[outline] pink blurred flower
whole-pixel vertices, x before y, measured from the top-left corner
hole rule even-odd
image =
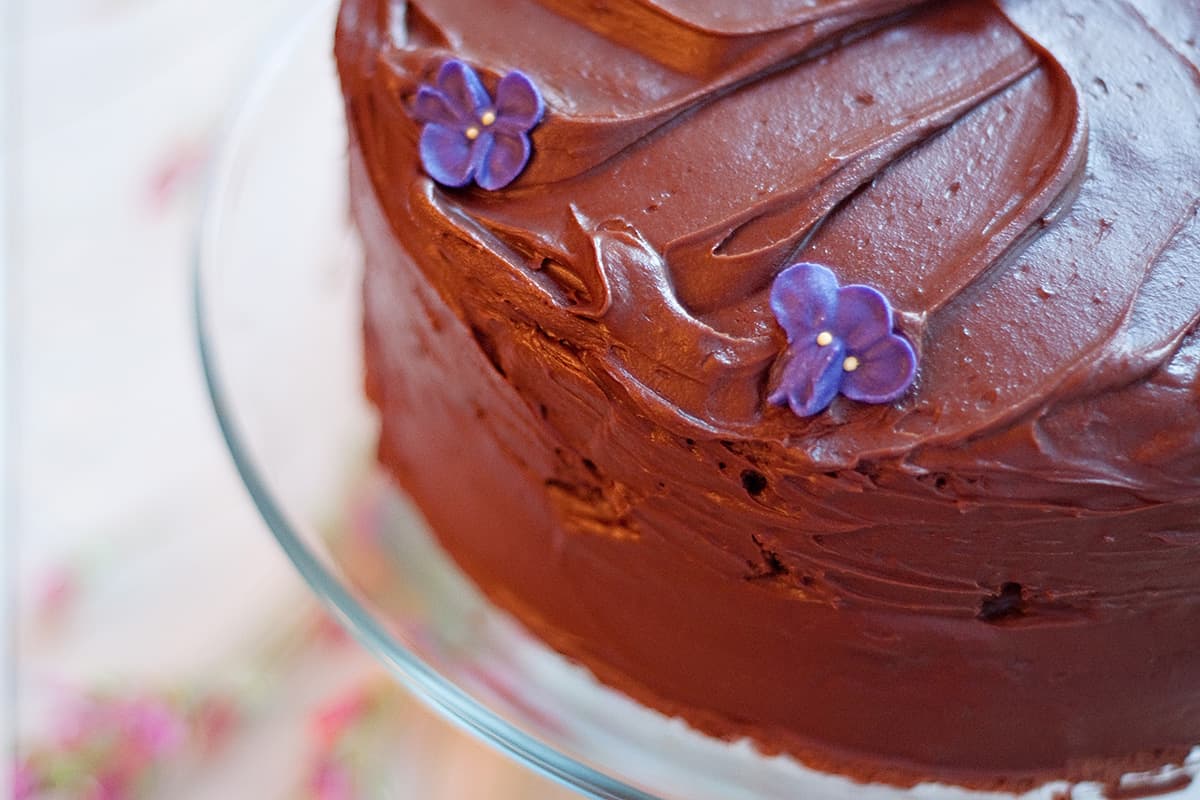
[[[383,511],[382,494],[373,482],[357,491],[350,501],[348,512],[350,541],[354,544],[369,552],[377,550],[380,544],[383,525]]]
[[[55,719],[54,748],[61,751],[73,751],[82,748],[102,725],[103,712],[100,703],[94,697],[72,694],[66,700],[67,710]]]
[[[136,776],[127,773],[121,769],[114,769],[92,779],[83,794],[85,800],[131,800],[137,795],[134,789],[136,782]]]
[[[221,747],[229,737],[238,723],[242,713],[233,699],[224,695],[216,694],[203,699],[191,714],[192,738],[203,752],[212,753]]]
[[[125,744],[152,758],[157,758],[170,753],[177,749],[187,736],[187,726],[174,709],[162,700],[152,697],[141,697],[113,706],[114,721],[121,733]]]
[[[38,618],[44,624],[53,624],[61,620],[68,612],[79,597],[81,585],[80,576],[76,570],[63,564],[51,570],[45,577],[38,593],[36,608]]]
[[[166,699],[148,694],[129,697],[96,695],[72,698],[69,710],[62,716],[54,745],[45,754],[50,765],[47,789],[91,800],[128,800],[136,796],[155,772],[188,738],[190,732],[186,721]]]
[[[39,788],[40,782],[36,773],[30,764],[22,760],[14,765],[11,778],[12,784],[13,800],[32,800]]]
[[[322,610],[317,616],[313,626],[313,637],[317,643],[332,646],[342,646],[350,642],[350,637],[341,624]]]
[[[315,800],[354,800],[355,796],[354,783],[350,772],[333,758],[326,757],[318,761],[313,770],[310,787]]]
[[[176,143],[170,152],[163,155],[148,177],[146,185],[146,199],[149,210],[157,214],[163,214],[178,196],[186,190],[194,187],[201,176],[208,157],[208,145],[201,141]]]
[[[367,691],[361,688],[356,688],[347,694],[337,698],[317,710],[311,721],[312,730],[320,743],[325,747],[331,746],[343,733],[346,729],[355,723],[368,711],[369,699]]]
[[[135,754],[153,759],[173,752],[187,737],[187,724],[165,700],[151,696],[136,696],[131,698],[82,697],[75,700],[73,710],[62,718],[56,738],[59,748],[67,751],[102,745],[114,746],[121,755]]]

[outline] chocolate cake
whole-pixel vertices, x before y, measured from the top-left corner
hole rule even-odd
[[[1178,761],[1200,740],[1200,180],[1200,7],[1190,0],[766,0],[734,3],[721,0],[343,0],[336,49],[349,123],[352,209],[366,246],[364,329],[368,392],[382,415],[380,458],[453,558],[495,603],[604,682],[717,738],[750,738],[763,750],[861,779],[1017,788],[1050,779],[1102,779]]]

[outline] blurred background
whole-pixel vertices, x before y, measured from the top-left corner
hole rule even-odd
[[[5,195],[0,237],[5,259],[6,536],[0,555],[9,584],[5,714],[13,736],[2,777],[14,798],[319,798],[329,800],[360,798],[567,798],[569,793],[511,763],[423,710],[321,612],[256,515],[222,445],[203,387],[192,332],[189,268],[206,164],[237,92],[276,33],[308,4],[296,0],[8,0],[0,11]]]

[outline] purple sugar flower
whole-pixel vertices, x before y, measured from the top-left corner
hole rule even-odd
[[[522,171],[530,158],[531,148],[528,132],[541,121],[544,111],[542,96],[527,76],[517,70],[509,73],[498,82],[494,103],[473,69],[460,60],[449,60],[441,67],[435,86],[421,86],[413,104],[413,116],[425,125],[420,138],[419,153],[425,171],[438,183],[451,187],[462,187],[473,181],[486,190],[499,189],[511,183]]]
[[[821,264],[797,263],[780,272],[773,285],[770,299],[772,310],[789,339],[778,388],[767,399],[774,405],[788,404],[798,416],[812,416],[826,409],[839,392],[852,399],[870,403],[889,403],[903,394],[914,381],[917,366],[915,352],[907,340],[893,332],[893,314],[887,299],[874,288],[863,285],[840,286],[834,274]]]

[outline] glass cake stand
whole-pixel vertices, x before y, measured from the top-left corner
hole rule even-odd
[[[527,765],[590,797],[626,800],[938,800],[1013,796],[979,793],[933,784],[902,790],[814,772],[786,757],[765,757],[746,742],[727,743],[707,738],[598,684],[589,673],[552,653],[483,599],[432,541],[415,510],[383,479],[372,459],[376,423],[361,393],[359,310],[360,253],[347,212],[344,122],[331,52],[334,0],[319,0],[276,42],[248,89],[214,164],[206,209],[199,234],[195,296],[200,355],[219,424],[238,470],[269,529],[316,594],[350,632],[419,698],[457,724]],[[1024,796],[1048,800],[1065,786],[1048,785]],[[1102,796],[1098,787],[1075,787],[1073,800]]]

